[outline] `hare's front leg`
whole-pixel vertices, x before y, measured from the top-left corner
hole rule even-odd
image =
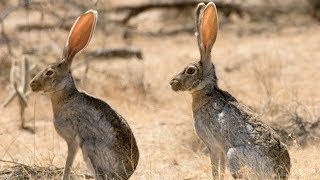
[[[221,150],[220,155],[219,159],[220,157],[219,161],[220,165],[219,163],[219,179],[224,179],[225,171],[225,161],[226,159],[224,154]]]
[[[75,139],[74,141],[68,142],[67,141],[68,149],[68,153],[66,162],[64,171],[62,180],[69,180],[70,178],[71,168],[75,158],[78,150],[79,148],[78,142]]]
[[[224,179],[225,167],[225,159],[222,152],[219,150],[210,150],[210,154],[212,170],[212,175],[213,179]]]
[[[233,178],[237,179],[238,178],[242,178],[242,174],[240,172],[240,161],[239,163],[240,158],[239,156],[236,148],[230,148],[227,153],[227,157],[229,164],[230,170],[233,177]]]

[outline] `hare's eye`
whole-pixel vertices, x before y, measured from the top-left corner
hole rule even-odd
[[[189,67],[186,72],[188,73],[186,74],[194,74],[196,70],[194,67]]]
[[[52,72],[54,71],[51,70],[47,71],[45,75],[48,76],[50,76],[54,73]]]

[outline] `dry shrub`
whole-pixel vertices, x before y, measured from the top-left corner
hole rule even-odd
[[[319,114],[312,112],[312,107],[305,106],[299,99],[296,91],[285,84],[283,76],[283,69],[282,62],[275,58],[271,58],[259,63],[253,62],[254,77],[258,85],[258,87],[262,101],[262,105],[259,107],[255,107],[259,115],[265,119],[275,129],[282,139],[287,145],[291,145],[295,144],[300,146],[304,146],[310,143],[320,142],[320,130],[318,130],[320,123]]]
[[[59,168],[54,166],[41,167],[36,165],[32,166],[27,165],[13,162],[9,162],[14,164],[16,165],[5,168],[0,171],[0,178],[3,179],[10,179],[14,180],[25,179],[61,179],[63,172],[63,168]],[[92,176],[85,174],[79,174],[75,172],[71,172],[71,176],[73,177],[77,177],[83,179],[87,179],[92,178]],[[10,161],[6,161],[4,162],[8,162]]]
[[[273,128],[277,131],[283,141],[288,145],[296,145],[304,147],[309,144],[314,144],[320,142],[320,119],[317,115],[310,111],[304,106],[297,102],[296,103],[292,103],[287,106],[282,107],[282,108],[277,115],[274,120],[271,124]]]

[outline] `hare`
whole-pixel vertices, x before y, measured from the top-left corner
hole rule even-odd
[[[225,170],[225,164],[228,163],[231,173],[234,178],[247,178],[245,171],[247,169],[251,178],[268,179],[287,179],[289,175],[291,165],[288,151],[286,145],[282,143],[274,130],[267,125],[262,123],[249,109],[237,102],[235,98],[227,92],[222,90],[218,86],[218,80],[215,71],[215,67],[211,61],[211,50],[216,40],[218,29],[218,23],[217,10],[215,4],[211,2],[206,5],[203,3],[198,4],[196,11],[196,34],[201,57],[199,62],[192,63],[186,66],[183,71],[176,75],[170,82],[171,88],[175,91],[190,91],[192,96],[192,106],[196,132],[200,138],[205,144],[209,150],[210,154],[212,169],[212,174],[214,179],[222,178]]]
[[[77,53],[85,48],[89,42],[94,31],[97,19],[97,12],[93,10],[89,10],[78,18],[75,22],[70,32],[64,51],[62,58],[59,62],[49,65],[35,76],[30,83],[31,89],[35,92],[43,92],[49,95],[51,99],[54,117],[54,126],[59,135],[66,141],[68,148],[68,154],[63,175],[63,179],[69,179],[72,165],[79,147],[81,147],[84,159],[87,165],[94,173],[96,179],[128,179],[133,173],[138,163],[139,153],[135,138],[128,124],[123,117],[105,102],[78,90],[73,79],[70,68],[74,57]]]

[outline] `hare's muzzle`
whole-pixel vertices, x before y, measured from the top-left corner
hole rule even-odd
[[[32,90],[32,91],[36,92],[40,90],[40,83],[37,82],[33,80],[32,82],[31,80],[30,86]]]
[[[177,91],[181,89],[181,84],[178,80],[174,78],[174,79],[171,80],[170,83],[172,90]]]

